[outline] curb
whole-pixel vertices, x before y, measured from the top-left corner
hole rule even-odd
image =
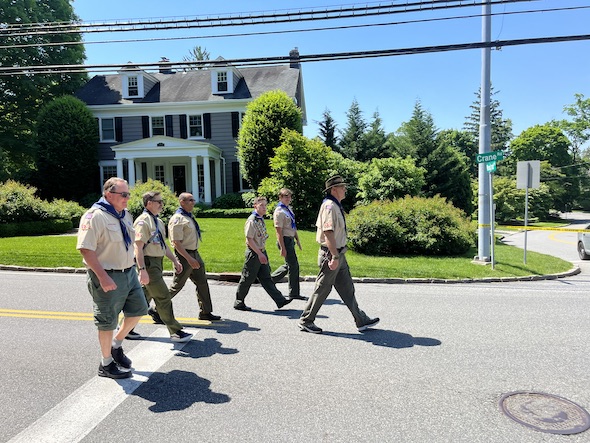
[[[353,277],[353,282],[358,283],[381,284],[399,284],[418,283],[441,284],[474,283],[494,283],[503,282],[532,281],[553,280],[573,276],[581,273],[580,267],[576,265],[571,270],[562,273],[543,275],[534,275],[515,277],[487,277],[476,279],[471,279],[467,278],[457,279],[419,278],[385,278]],[[59,267],[57,268],[42,268],[5,265],[0,265],[0,270],[7,271],[39,272],[54,273],[63,273],[86,274],[86,268]],[[236,273],[207,273],[207,279],[213,280],[238,283],[241,274]],[[315,282],[316,276],[302,276],[299,281],[308,282]],[[164,271],[163,276],[173,276],[172,271]]]

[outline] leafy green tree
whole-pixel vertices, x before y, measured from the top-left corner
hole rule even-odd
[[[496,177],[494,180],[494,203],[496,204],[495,217],[496,221],[503,223],[507,223],[524,219],[525,195],[525,189],[516,189],[516,180],[511,177]],[[548,187],[545,183],[541,183],[539,188],[529,190],[529,204],[528,213],[529,219],[536,218],[543,220],[547,220],[553,204],[553,200]]]
[[[583,145],[590,139],[590,98],[586,99],[583,94],[575,94],[576,101],[573,104],[564,106],[564,111],[572,120],[561,120],[551,123],[562,129],[569,139],[571,143],[571,153],[575,164],[580,158]]]
[[[362,162],[346,158],[339,154],[335,153],[329,157],[330,170],[325,179],[334,175],[341,175],[347,184],[346,198],[342,202],[345,211],[349,211],[357,205],[359,192],[360,192],[359,182],[361,177],[368,172],[369,162]]]
[[[559,128],[547,124],[545,125],[536,125],[526,129],[512,141],[510,145],[511,153],[510,157],[506,159],[509,163],[515,163],[516,161],[539,160],[547,160],[552,167],[560,167],[572,164],[573,160],[569,150],[570,143],[568,139]]]
[[[358,153],[357,158],[360,161],[368,161],[374,158],[382,158],[387,157],[389,148],[387,136],[382,125],[382,121],[377,110],[373,115],[372,121],[367,131],[363,135],[363,142],[360,144],[363,146],[363,150]]]
[[[498,93],[491,88],[490,107],[491,143],[491,151],[504,151],[508,146],[509,141],[513,138],[512,129],[512,120],[503,118],[503,112],[500,108],[500,104],[498,100],[493,97]],[[480,117],[481,95],[481,87],[476,94],[477,98],[471,106],[470,104],[471,112],[464,125],[464,130],[470,133],[475,141],[476,146],[479,146]]]
[[[367,127],[367,125],[362,115],[362,112],[356,99],[355,98],[346,114],[347,118],[347,127],[341,132],[339,148],[340,153],[347,158],[355,160],[359,159],[360,153],[364,150],[363,137]]]
[[[324,183],[330,172],[331,156],[335,154],[319,140],[310,140],[296,131],[286,129],[283,133],[282,142],[275,152],[275,156],[270,160],[271,168],[270,176],[263,179],[258,189],[258,193],[267,197],[270,202],[276,201],[279,188],[286,187],[293,191],[293,206],[298,218],[298,225],[302,228],[311,228],[315,222],[319,205],[323,198]]]
[[[34,167],[34,128],[40,108],[55,97],[75,92],[87,79],[86,73],[55,73],[57,74],[13,75],[0,77],[0,158],[6,161],[1,171],[0,179],[19,177],[26,178],[26,171],[31,171]],[[18,31],[18,27],[10,28],[13,24],[24,25],[54,22],[77,23],[78,19],[69,0],[56,0],[24,1],[0,1],[0,25],[3,29],[0,39],[0,45],[6,48],[0,51],[0,65],[20,67],[43,65],[58,65],[81,64],[85,59],[85,54],[80,33],[35,34],[28,31]],[[47,46],[57,42],[78,42],[81,44]],[[18,47],[25,44],[35,46]]]
[[[283,91],[277,90],[266,92],[248,104],[239,134],[237,146],[241,170],[244,177],[255,190],[263,179],[270,175],[270,160],[275,154],[275,150],[281,143],[281,137],[283,129],[291,129],[302,133],[302,116],[301,111],[290,97]]]
[[[438,133],[437,138],[438,145],[444,144],[453,148],[465,155],[470,174],[474,178],[478,176],[478,165],[476,157],[479,151],[478,145],[473,137],[473,134],[467,131],[462,131],[451,129],[447,130],[444,130]]]
[[[418,196],[425,183],[424,178],[425,169],[417,167],[413,158],[408,157],[404,159],[400,158],[394,158],[372,159],[368,167],[368,171],[359,178],[359,199],[362,204],[367,204],[375,200],[392,200],[398,198],[402,198],[407,195],[414,196]]]
[[[96,189],[98,181],[98,125],[92,113],[83,102],[72,96],[62,96],[45,105],[40,111],[37,126],[37,138],[38,150],[37,157],[38,179],[41,195],[47,198],[51,197],[77,200]]]
[[[324,142],[325,145],[333,149],[333,150],[337,150],[338,142],[338,138],[336,134],[337,125],[331,114],[327,107],[322,115],[323,117],[322,121],[318,122],[320,139]]]

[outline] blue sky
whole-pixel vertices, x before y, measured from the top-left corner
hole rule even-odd
[[[461,51],[342,61],[303,63],[303,74],[308,123],[303,133],[309,137],[317,136],[317,123],[327,107],[341,130],[346,126],[346,113],[353,100],[357,100],[366,120],[370,122],[374,112],[378,111],[387,132],[397,131],[402,122],[409,120],[416,101],[420,100],[424,109],[431,113],[439,129],[461,129],[480,85],[481,71],[481,49]],[[106,64],[156,62],[163,57],[180,62],[197,44],[207,49],[213,59],[221,56],[227,59],[286,55],[296,46],[302,54],[310,54],[402,48],[481,41],[481,17],[354,29],[290,33],[261,36],[206,38],[201,37],[222,34],[428,19],[442,16],[480,14],[481,6],[452,9],[445,13],[430,11],[389,15],[378,18],[361,18],[293,24],[147,32],[149,31],[85,35],[85,41],[146,38],[195,37],[181,40],[86,45],[87,64]],[[575,92],[590,97],[590,41],[506,47],[492,52],[492,82],[505,117],[513,120],[514,135],[533,125],[564,118],[563,106],[574,102]],[[258,1],[228,0],[221,2],[186,0],[141,0],[74,0],[74,11],[84,22],[141,19],[198,17],[267,11],[293,11],[309,8],[323,9],[343,5],[376,5],[376,2],[354,3],[334,0]],[[495,16],[492,20],[492,40],[499,40],[587,34],[590,21],[590,9]],[[583,6],[590,6],[589,0],[540,0],[495,6],[492,13]]]

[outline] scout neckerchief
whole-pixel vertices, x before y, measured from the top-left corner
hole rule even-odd
[[[187,211],[182,208],[178,208],[175,213],[184,215],[185,216],[191,219],[195,225],[197,232],[199,240],[201,240],[201,232],[200,227],[198,223],[191,213]]]
[[[291,221],[291,228],[296,231],[296,226],[295,217],[294,213],[291,211],[289,207],[281,202],[279,202],[278,205],[285,213]]]
[[[156,214],[151,213],[146,207],[143,212],[149,214],[152,218],[154,222],[156,227],[157,237],[159,241],[162,248],[163,249],[165,249],[164,237],[159,229],[158,219],[158,215]]]
[[[323,202],[325,202],[328,200],[332,201],[337,204],[342,214],[344,221],[345,232],[347,231],[346,222],[345,212],[342,205],[333,195],[329,194],[324,198]]]
[[[259,215],[255,209],[252,213],[254,217],[254,226],[255,230],[259,235],[259,237],[264,237],[265,240],[269,237],[267,232],[266,227],[263,216]]]
[[[118,219],[124,240],[125,244],[126,250],[128,250],[131,243],[131,239],[128,231],[123,220],[126,214],[126,210],[124,208],[120,215],[111,204],[103,197],[91,207],[98,208],[107,212],[114,217]]]

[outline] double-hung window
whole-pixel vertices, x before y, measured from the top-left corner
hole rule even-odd
[[[100,121],[100,141],[115,141],[115,129],[114,118],[101,118]]]
[[[188,123],[189,125],[189,137],[194,138],[203,138],[203,120],[202,115],[190,115]]]
[[[151,118],[152,128],[152,136],[163,135],[165,135],[165,132],[164,117],[153,117]]]

